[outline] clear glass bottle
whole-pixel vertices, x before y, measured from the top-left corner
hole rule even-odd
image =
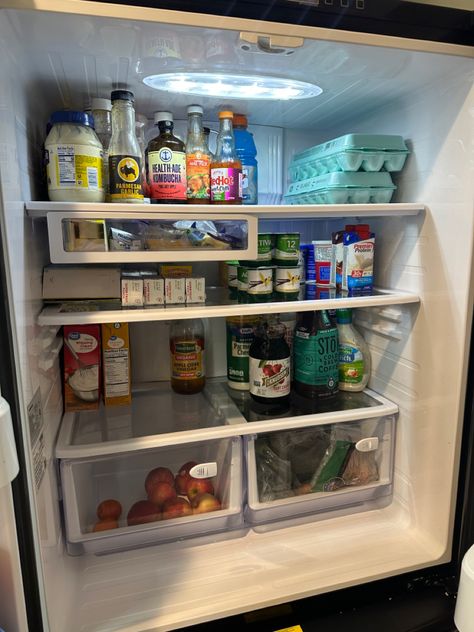
[[[188,130],[186,144],[186,168],[187,190],[187,200],[188,204],[208,204],[210,201],[210,165],[211,157],[205,137],[202,123],[203,109],[200,105],[191,105],[187,108],[188,118]]]
[[[148,120],[146,116],[137,113],[135,117],[135,128],[137,140],[141,151],[141,156],[142,160],[141,165],[141,176],[142,190],[145,197],[149,197],[146,173],[146,153],[145,130]]]
[[[305,397],[318,400],[334,397],[338,391],[338,339],[337,326],[331,320],[327,310],[299,313],[293,343],[294,365],[293,385],[296,392]]]
[[[171,387],[175,392],[183,394],[193,394],[202,391],[205,385],[205,352],[204,325],[201,319],[183,320],[174,321],[170,329],[170,363]]]
[[[95,131],[103,147],[103,161],[102,180],[104,185],[106,201],[109,201],[109,147],[112,134],[112,128],[111,113],[112,105],[110,99],[102,98],[92,98],[91,105],[94,122]]]
[[[143,193],[141,183],[141,152],[135,131],[134,96],[132,92],[124,90],[116,90],[111,93],[112,109],[112,135],[109,147],[109,175],[110,197],[111,202],[130,203],[143,202]]]
[[[155,112],[154,119],[160,134],[148,142],[147,153],[148,182],[151,202],[163,204],[181,204],[186,203],[186,155],[184,143],[173,134],[174,125],[172,112]]]
[[[217,147],[215,156],[211,164],[211,202],[219,204],[231,204],[233,205],[242,204],[242,164],[236,153],[233,132],[233,127],[232,123],[233,115],[232,111],[219,111],[220,128],[217,139]]]

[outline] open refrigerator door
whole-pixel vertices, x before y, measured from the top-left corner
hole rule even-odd
[[[19,8],[2,3],[0,81],[3,103],[0,120],[6,147],[0,169],[4,213],[2,217],[9,308],[18,369],[19,410],[44,628],[52,630],[170,630],[448,563],[451,557],[472,313],[473,275],[472,48],[367,35],[276,23],[70,0]],[[113,88],[133,90],[136,108],[150,123],[146,139],[157,135],[151,128],[154,110],[174,112],[176,135],[186,139],[186,107],[197,99],[205,111],[204,122],[216,132],[218,112],[225,107],[247,114],[258,151],[259,203],[255,205],[153,205],[47,201],[41,148],[52,111],[88,109],[90,97],[108,97]],[[279,314],[283,322],[295,322],[297,313],[354,308],[355,323],[367,342],[372,360],[369,388],[361,393],[339,393],[336,405],[308,406],[292,396],[290,408],[269,413],[245,391],[227,385],[226,330],[229,320]],[[282,297],[251,289],[268,285],[247,265],[247,282],[234,297],[221,276],[227,260],[256,261],[260,235],[296,235],[306,244],[328,242],[333,234],[369,224],[376,241],[373,290],[352,293],[310,282]],[[206,356],[206,387],[199,393],[181,396],[171,390],[168,354],[171,323],[191,324],[203,319]],[[132,391],[125,407],[98,404],[103,383],[100,326],[116,323],[127,326],[127,337],[115,338],[113,352],[125,354]],[[263,75],[318,85],[320,94],[293,100],[281,89],[265,101],[246,79]],[[186,279],[205,278],[205,300],[186,304],[186,282],[156,274],[156,266],[182,266]],[[63,285],[69,294],[45,295],[43,271],[53,263],[75,275]],[[99,280],[79,276],[86,269],[107,271],[107,297],[80,296],[79,290]],[[182,302],[143,305],[143,284],[153,278],[155,291],[184,297]],[[198,96],[189,93],[192,74],[203,70],[216,81]],[[368,150],[366,144],[374,135],[403,138],[404,146]],[[199,484],[192,492],[177,483],[189,463]],[[273,385],[282,366],[278,357],[260,367]],[[251,44],[264,32],[274,43],[270,50]],[[32,408],[42,411],[39,429],[27,421]],[[88,364],[81,360],[80,335],[87,341]],[[152,83],[168,79],[167,89],[153,90]],[[222,94],[230,86],[242,91],[237,97]],[[74,368],[64,375],[63,352]],[[163,510],[166,500],[174,500],[175,513]],[[130,303],[121,307],[123,283]],[[151,490],[150,475],[164,477]],[[72,393],[64,410],[63,391]],[[139,297],[132,309],[131,292]]]

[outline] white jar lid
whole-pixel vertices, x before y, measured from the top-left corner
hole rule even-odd
[[[173,114],[170,112],[163,111],[159,111],[154,113],[154,122],[155,124],[161,121],[169,121],[173,122]]]
[[[112,107],[112,104],[110,99],[104,98],[92,98],[91,107],[92,110],[102,110],[111,111]]]
[[[188,115],[189,114],[197,113],[202,115],[203,113],[203,108],[199,105],[193,105],[195,104],[188,106],[187,111]]]

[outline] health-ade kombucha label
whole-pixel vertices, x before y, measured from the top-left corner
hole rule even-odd
[[[186,156],[184,152],[174,151],[167,147],[163,147],[158,151],[148,153],[148,167],[151,198],[157,200],[172,200],[181,201],[186,200]]]
[[[230,201],[241,200],[242,196],[242,174],[241,169],[231,168],[217,167],[211,169],[211,200],[223,202]]]
[[[210,200],[210,159],[208,155],[199,153],[187,154],[186,159],[187,199],[201,199]]]
[[[113,155],[109,157],[109,172],[110,194],[111,201],[118,201],[122,199],[132,199],[143,200],[143,193],[141,183],[141,161],[139,157],[120,155]]]
[[[198,379],[203,377],[205,373],[204,366],[204,340],[197,337],[196,339],[187,341],[186,340],[172,341],[171,346],[171,371],[173,379],[183,380]]]

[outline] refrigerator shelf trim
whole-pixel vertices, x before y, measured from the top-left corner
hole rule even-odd
[[[330,218],[355,217],[413,216],[427,210],[426,204],[418,203],[390,203],[386,204],[351,204],[329,205],[244,205],[237,207],[222,205],[204,205],[186,206],[184,212],[196,216],[212,214],[235,216],[240,218],[244,215],[267,219],[287,217],[291,219],[302,218]],[[95,204],[91,203],[34,201],[25,203],[25,209],[28,216],[35,219],[40,218],[46,218],[49,214],[64,213],[75,213],[74,218],[93,219],[109,218],[136,219],[146,217],[151,220],[155,214],[172,215],[177,213],[179,217],[183,212],[183,205],[114,204],[110,203]]]
[[[140,309],[118,309],[98,311],[72,312],[61,312],[61,304],[49,305],[43,308],[38,317],[38,325],[43,326],[54,326],[88,324],[97,324],[115,322],[141,322],[183,320],[198,318],[215,318],[240,315],[254,315],[325,310],[329,309],[373,307],[419,303],[421,298],[413,293],[403,291],[375,288],[379,294],[368,296],[322,299],[316,300],[245,304],[241,303],[233,304],[224,304],[223,299],[227,293],[226,288],[206,288],[208,299],[212,297],[211,304],[194,304],[187,306],[174,306]]]
[[[225,419],[226,425],[138,437],[92,444],[72,445],[72,439],[77,413],[66,413],[63,417],[54,454],[59,459],[78,459],[142,451],[161,447],[187,444],[225,438],[239,437],[283,430],[312,427],[347,422],[398,414],[399,406],[370,389],[364,389],[364,393],[377,401],[380,405],[368,407],[290,417],[248,422],[223,387],[224,383],[222,377],[210,381],[206,387],[209,405],[216,409]],[[214,402],[209,401],[212,397]]]

